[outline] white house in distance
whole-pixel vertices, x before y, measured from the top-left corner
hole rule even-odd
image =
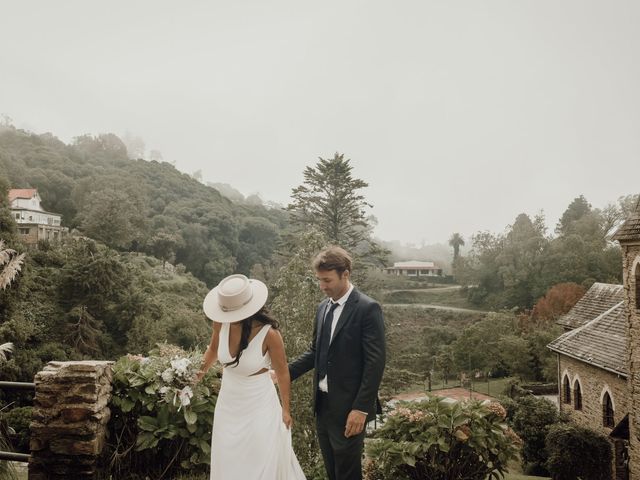
[[[54,213],[45,211],[41,206],[41,199],[36,189],[10,189],[8,195],[11,213],[18,227],[18,232],[26,245],[35,245],[42,240],[56,241],[60,239],[68,233],[68,229],[61,226],[61,215]]]
[[[443,270],[433,262],[429,261],[404,261],[400,262],[395,262],[393,266],[385,268],[387,274],[399,276],[418,277],[439,277],[443,275]]]

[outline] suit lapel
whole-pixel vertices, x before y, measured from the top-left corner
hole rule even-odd
[[[353,316],[356,309],[357,304],[359,300],[359,295],[358,291],[354,288],[346,302],[341,313],[336,326],[334,332],[332,336],[332,343],[346,323],[348,323]]]

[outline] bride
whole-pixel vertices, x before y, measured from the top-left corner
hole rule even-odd
[[[283,342],[276,321],[270,317],[265,305],[268,294],[267,287],[261,282],[242,275],[232,275],[222,280],[205,298],[203,305],[204,312],[213,322],[213,331],[210,344],[205,352],[202,366],[196,377],[198,382],[217,359],[223,366],[222,382],[214,414],[211,455],[211,480],[304,480],[305,478],[291,445],[290,380]],[[280,398],[268,372],[270,368],[274,369],[279,388]]]

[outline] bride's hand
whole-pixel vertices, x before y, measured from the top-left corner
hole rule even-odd
[[[192,380],[192,384],[197,384],[201,381],[205,374],[206,373],[201,370],[200,370],[193,376]]]
[[[287,429],[291,429],[293,422],[292,418],[289,412],[285,412],[284,409],[282,413],[282,418],[283,422],[287,428]]]

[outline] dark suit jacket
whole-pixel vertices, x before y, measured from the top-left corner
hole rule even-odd
[[[373,418],[376,412],[381,413],[377,393],[382,377],[385,364],[385,344],[383,315],[379,303],[354,288],[347,300],[335,328],[328,354],[327,373],[329,407],[334,414],[344,418],[352,409],[367,412],[369,419]],[[316,348],[320,338],[325,310],[329,299],[327,298],[320,303],[317,310],[311,348],[291,363],[289,368],[292,381],[313,368],[316,372],[319,352]],[[319,377],[316,373],[313,380],[314,396],[314,411],[316,410]]]

